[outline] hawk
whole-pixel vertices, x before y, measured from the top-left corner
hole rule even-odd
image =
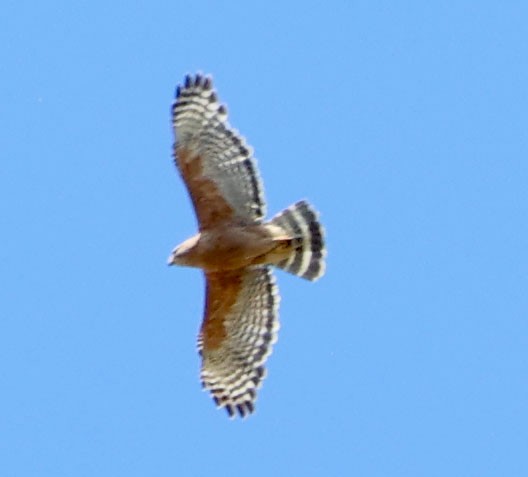
[[[175,163],[187,188],[197,216],[199,232],[174,249],[169,258],[169,264],[202,268],[206,284],[205,311],[198,339],[198,350],[202,359],[201,378],[203,387],[209,390],[218,407],[225,408],[230,417],[244,417],[253,412],[257,391],[265,374],[264,364],[277,337],[279,297],[272,270],[274,266],[309,280],[315,280],[325,272],[325,250],[323,232],[316,211],[305,201],[300,201],[282,211],[268,222],[264,221],[266,210],[262,184],[252,152],[242,136],[228,124],[226,107],[219,102],[210,77],[197,74],[186,76],[184,83],[177,87],[175,101],[172,107],[172,122],[175,136],[174,153]]]

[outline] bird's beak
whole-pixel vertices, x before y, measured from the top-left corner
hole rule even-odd
[[[167,262],[169,266],[174,265],[174,253],[171,253],[171,254],[168,259],[168,262]]]

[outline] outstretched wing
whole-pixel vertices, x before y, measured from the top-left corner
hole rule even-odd
[[[265,205],[262,185],[250,147],[246,145],[245,139],[228,125],[226,107],[219,103],[210,78],[198,74],[193,77],[188,75],[183,85],[177,88],[175,101],[172,108],[173,124],[176,141],[174,148],[175,162],[189,191],[196,213],[201,230],[229,223],[243,224],[260,222],[265,214]]]
[[[255,267],[226,272],[206,273],[206,305],[204,319],[198,341],[199,350],[202,357],[202,366],[201,377],[203,386],[210,391],[217,405],[225,408],[231,417],[237,412],[243,417],[253,412],[256,392],[265,374],[264,363],[271,351],[272,345],[277,340],[278,322],[278,296],[274,278],[269,267]]]

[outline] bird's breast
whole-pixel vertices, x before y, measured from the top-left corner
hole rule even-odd
[[[256,258],[264,255],[272,249],[274,245],[272,238],[266,228],[261,225],[251,225],[249,226],[233,226],[217,228],[213,230],[203,231],[197,246],[196,252],[200,262],[200,267],[210,271],[229,270],[241,268],[249,266],[255,263]]]

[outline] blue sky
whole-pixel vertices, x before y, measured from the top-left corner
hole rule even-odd
[[[521,2],[421,2],[361,1],[261,3],[237,2],[4,2],[0,24],[0,137],[2,156],[0,179],[0,475],[5,476],[283,475],[434,476],[528,476],[528,301],[527,297],[528,69],[528,5]],[[195,342],[203,307],[203,281],[197,270],[168,268],[165,262],[172,247],[195,232],[195,220],[188,196],[172,164],[169,110],[175,86],[187,72],[211,72],[221,99],[227,103],[231,123],[247,137],[259,161],[271,215],[303,197],[320,209],[329,248],[327,276],[315,284],[277,272],[282,296],[280,338],[268,363],[269,374],[259,395],[256,414],[244,421],[229,421],[200,389]]]

